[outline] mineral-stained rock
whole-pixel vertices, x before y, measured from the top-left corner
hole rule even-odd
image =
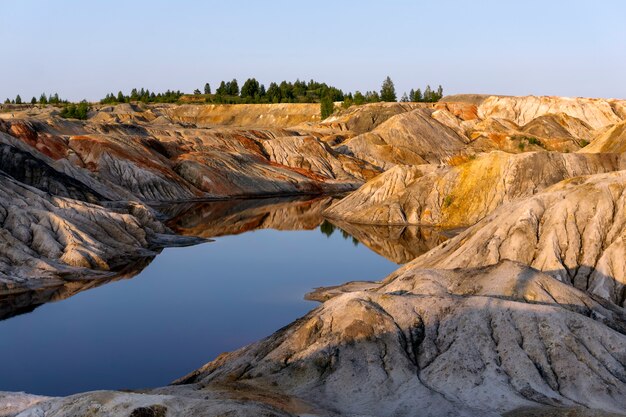
[[[204,129],[177,125],[152,125],[147,117],[132,120],[133,124],[101,120],[95,117],[87,122],[69,122],[53,119],[12,120],[1,123],[0,133],[8,137],[4,141],[16,147],[18,143],[35,157],[40,154],[57,164],[71,165],[73,169],[63,169],[70,177],[79,168],[82,176],[89,175],[93,182],[112,185],[130,192],[134,198],[147,202],[188,200],[196,198],[240,196],[244,195],[299,194],[353,190],[380,170],[367,163],[334,151],[320,139],[320,135],[305,135],[296,130],[239,128]]]
[[[600,154],[592,155],[552,153],[548,152],[525,153],[514,155],[501,152],[491,152],[461,164],[427,171],[425,166],[397,166],[372,180],[344,199],[336,203],[324,213],[329,217],[357,223],[382,224],[403,224],[430,225],[451,228],[468,226],[474,224],[504,203],[528,196],[562,180],[582,175],[615,171],[621,168],[620,156],[616,154]]]
[[[489,117],[496,117],[510,120],[519,125],[524,125],[539,117],[549,114],[563,113],[580,120],[594,129],[600,129],[619,122],[623,119],[613,110],[612,101],[599,99],[556,97],[537,97],[533,96],[517,97],[507,97],[491,96],[478,105],[478,116],[482,119]]]
[[[443,244],[413,261],[413,265],[431,268],[464,268],[494,264],[504,259],[515,260],[547,272],[578,288],[622,306],[626,306],[626,264],[624,256],[626,252],[626,170],[565,180],[533,196],[503,205],[481,221]]]
[[[466,144],[470,141],[465,137],[460,135],[454,130],[439,122],[432,117],[433,109],[417,109],[412,111],[400,114],[389,119],[370,132],[355,137],[344,142],[337,149],[341,152],[369,162],[383,169],[387,169],[397,164],[418,164],[431,163],[438,164],[446,161],[453,156],[466,153]]]
[[[494,416],[523,407],[536,406],[569,407],[584,406],[611,412],[622,412],[626,406],[626,335],[610,327],[623,330],[624,311],[616,307],[605,307],[584,293],[526,266],[506,262],[493,267],[462,271],[407,270],[376,290],[360,291],[336,296],[303,318],[265,340],[220,358],[179,381],[209,391],[216,385],[237,383],[252,388],[272,390],[299,398],[323,408],[331,408],[341,415],[388,416],[422,415],[427,416]]]
[[[0,171],[0,274],[0,294],[14,293],[22,291],[62,285],[65,279],[77,280],[112,276],[115,270],[135,260],[156,255],[152,249],[177,241],[164,235],[166,229],[154,216],[150,209],[138,203],[132,203],[112,205],[107,208],[71,199],[52,196],[34,188],[23,185]],[[185,238],[179,238],[181,243],[193,241]]]
[[[596,136],[592,143],[580,150],[581,153],[619,153],[621,154],[626,153],[626,121],[617,124],[609,128],[605,131]]]

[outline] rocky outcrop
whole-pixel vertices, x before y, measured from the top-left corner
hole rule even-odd
[[[424,103],[372,103],[359,106],[353,106],[336,114],[331,116],[320,123],[320,127],[338,130],[342,132],[347,131],[357,135],[371,131],[394,116],[420,108],[427,108],[431,105]]]
[[[184,243],[194,241],[184,238],[172,238],[165,235],[166,229],[154,216],[151,210],[141,204],[135,203],[105,207],[66,198],[52,196],[34,188],[23,185],[0,171],[0,257],[0,293],[4,294],[62,285],[66,279],[75,281],[110,277],[116,270],[135,260],[156,255],[153,249],[177,242]]]
[[[623,101],[540,97],[460,96],[437,104],[378,104],[348,109],[322,122],[306,120],[296,128],[286,129],[276,114],[263,128],[197,128],[213,124],[210,108],[124,105],[96,111],[89,122],[61,121],[53,113],[0,123],[0,157],[10,174],[0,173],[0,293],[19,293],[12,304],[0,299],[0,315],[6,316],[134,272],[127,260],[134,259],[138,269],[164,245],[184,242],[162,234],[168,231],[154,212],[139,201],[260,194],[318,192],[351,189],[381,170],[387,170],[332,207],[330,197],[287,204],[278,200],[198,203],[160,209],[173,218],[167,224],[181,235],[210,237],[260,228],[317,228],[329,235],[339,226],[344,234],[397,262],[412,261],[380,282],[357,282],[313,292],[308,298],[324,301],[318,308],[262,341],[221,356],[168,387],[132,392],[93,392],[62,398],[42,398],[0,393],[0,410],[23,417],[215,415],[330,416],[525,416],[530,413],[580,416],[623,415],[626,408],[626,177],[619,143],[624,112]],[[227,116],[232,109],[221,109],[223,124],[254,123],[258,116]],[[450,227],[471,226],[457,234],[405,224],[426,224]],[[545,152],[551,149],[572,151],[592,140],[598,132],[603,133],[582,153]],[[348,222],[384,224],[373,228]],[[324,209],[332,221],[322,221]]]
[[[472,227],[412,262],[414,266],[445,269],[474,267],[494,264],[504,259],[518,261],[549,273],[564,282],[621,306],[625,306],[626,265],[624,261],[626,228],[626,171],[567,179],[531,197],[506,204]]]
[[[613,106],[616,101],[612,100],[581,98],[553,97],[537,97],[533,96],[513,97],[491,96],[480,103],[478,107],[478,116],[482,119],[493,117],[507,119],[519,125],[526,125],[536,118],[546,115],[563,113],[574,118],[578,119],[593,129],[600,129],[619,122],[623,119],[614,110]]]
[[[268,104],[206,105],[166,105],[152,111],[161,116],[165,117],[174,122],[180,122],[186,124],[193,124],[200,127],[223,126],[262,127],[286,128],[307,122],[316,122],[320,120],[320,111],[319,104],[292,104],[284,103],[280,104]]]
[[[609,128],[605,131],[601,133],[594,139],[592,143],[580,150],[581,153],[619,153],[621,154],[626,153],[626,121],[617,124]]]
[[[397,166],[380,175],[344,199],[336,203],[324,213],[329,217],[356,223],[399,225],[426,225],[453,228],[472,225],[505,203],[529,196],[562,180],[582,175],[615,171],[621,168],[620,156],[616,154],[588,155],[541,152],[513,155],[501,152],[492,152],[455,166],[436,168],[425,166]]]
[[[368,162],[385,170],[397,164],[408,164],[415,165],[427,163],[440,164],[457,155],[465,153],[466,145],[469,141],[454,130],[440,123],[432,117],[433,110],[427,109],[417,109],[393,117],[386,121],[370,132],[355,137],[346,141],[338,147],[338,151]]]
[[[623,310],[604,307],[583,293],[547,275],[514,263],[504,263],[490,268],[461,271],[408,271],[376,290],[354,292],[337,296],[295,323],[263,341],[218,359],[179,381],[209,391],[214,386],[236,384],[254,389],[268,389],[302,399],[323,409],[331,409],[340,415],[392,416],[413,415],[418,408],[423,416],[495,416],[524,407],[569,407],[582,406],[613,412],[624,411],[626,387],[624,378],[626,335],[611,328],[623,326]]]
[[[56,118],[48,119],[19,120],[4,122],[0,130],[6,133],[6,142],[17,142],[35,157],[43,156],[59,164],[71,165],[73,169],[64,171],[69,177],[78,170],[106,188],[110,184],[132,194],[133,198],[146,202],[187,200],[196,198],[283,194],[302,194],[352,190],[377,173],[378,169],[362,161],[335,152],[316,135],[301,135],[298,131],[277,129],[202,129],[169,124],[156,126],[148,122],[134,119],[133,124],[101,122],[95,117],[87,123],[62,121]]]

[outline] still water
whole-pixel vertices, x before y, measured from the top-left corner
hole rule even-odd
[[[89,289],[80,288],[62,291],[50,299],[58,299],[0,322],[0,391],[21,391],[49,395],[65,395],[95,389],[127,389],[161,386],[201,366],[223,352],[233,350],[265,337],[316,307],[317,303],[304,300],[303,295],[315,287],[340,284],[352,280],[379,280],[397,268],[397,264],[409,260],[420,245],[433,246],[441,237],[403,229],[372,230],[343,225],[343,229],[324,221],[319,212],[331,201],[327,199],[286,201],[273,199],[222,203],[209,203],[171,207],[165,210],[173,218],[169,225],[179,233],[213,237],[215,241],[191,247],[166,249],[142,270],[129,273],[122,279]]]

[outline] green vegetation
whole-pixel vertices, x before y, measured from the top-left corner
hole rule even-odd
[[[518,140],[520,141],[518,145],[518,146],[520,150],[524,150],[526,145],[525,144],[538,146],[545,149],[545,145],[539,139],[535,137],[525,136],[513,136],[512,139],[514,140]]]
[[[322,98],[320,103],[321,119],[323,120],[327,118],[334,113],[334,103],[331,96],[327,95]]]
[[[422,94],[422,89],[418,88],[417,90],[411,90],[408,96],[408,101],[415,102],[436,102],[440,100],[443,96],[443,88],[440,84],[435,92],[434,92],[428,84]]]
[[[443,204],[445,208],[449,207],[453,202],[454,200],[452,196],[451,195],[447,195],[444,199],[444,200]]]
[[[591,143],[588,141],[583,139],[582,141],[581,139],[580,146],[583,148],[589,145]]]
[[[397,101],[394,83],[388,75],[381,86],[380,97],[381,101],[388,102],[393,102]]]
[[[60,113],[60,116],[64,118],[78,119],[83,120],[87,119],[89,108],[89,104],[84,100],[77,104],[70,103],[65,106]]]
[[[346,240],[352,240],[353,245],[358,247],[359,242],[356,238],[352,236],[347,232],[340,228],[325,220],[320,224],[319,228],[322,233],[328,237],[330,237],[337,229],[341,232],[341,236]]]
[[[102,104],[111,104],[135,102],[152,103],[177,103],[184,94],[179,91],[172,91],[168,90],[164,93],[155,93],[143,88],[139,89],[133,88],[128,96],[119,91],[116,96],[113,93],[107,94],[105,98],[99,101]]]
[[[368,103],[397,101],[395,86],[391,78],[387,76],[381,86],[380,92],[374,91],[344,93],[341,89],[313,80],[307,82],[297,79],[294,83],[284,80],[279,83],[271,82],[267,88],[255,78],[248,78],[240,88],[238,80],[222,81],[213,94],[209,83],[205,83],[203,89],[193,89],[193,95],[186,94],[178,90],[169,90],[159,93],[142,88],[134,88],[127,94],[120,91],[116,94],[110,93],[100,100],[100,104],[114,104],[135,102],[152,103],[178,103],[182,102],[224,104],[257,103],[320,103],[321,108],[322,101],[326,100],[325,114],[332,114],[327,112],[330,108],[327,101],[337,102],[341,101],[344,108],[348,108],[353,105],[362,105]],[[423,94],[420,89],[403,94],[400,101],[405,102],[411,101],[432,102],[439,100],[443,95],[443,90],[441,86],[434,92],[428,85]],[[42,93],[38,100],[31,99],[29,103],[42,105],[51,104],[56,105],[61,104],[66,105],[70,103],[66,100],[61,99],[57,93],[49,95]],[[5,104],[19,104],[23,103],[19,94],[14,100],[6,99]]]

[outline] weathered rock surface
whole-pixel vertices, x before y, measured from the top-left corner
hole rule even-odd
[[[461,271],[408,271],[376,290],[355,292],[337,296],[295,323],[261,342],[220,358],[177,382],[208,390],[213,386],[237,383],[250,387],[277,390],[344,415],[391,416],[414,415],[417,408],[423,416],[460,415],[497,415],[523,407],[542,405],[560,407],[584,406],[617,413],[625,409],[626,335],[609,327],[623,325],[623,309],[604,307],[582,292],[523,265],[504,263],[491,268]]]
[[[454,130],[440,123],[432,117],[433,109],[417,109],[393,117],[386,121],[370,132],[355,137],[345,142],[337,149],[341,152],[369,162],[383,169],[387,169],[397,164],[418,164],[431,163],[438,164],[446,161],[453,156],[464,153],[468,139],[460,135]]]
[[[617,124],[609,128],[597,136],[590,145],[587,146],[580,150],[581,153],[619,153],[621,154],[626,153],[626,121]]]
[[[289,206],[278,200],[186,204],[161,210],[173,217],[167,224],[179,234],[208,237],[260,228],[317,228],[329,235],[337,225],[345,233],[398,263],[415,259],[379,283],[356,282],[317,291],[310,297],[325,301],[320,307],[264,340],[220,357],[168,387],[134,392],[93,392],[62,398],[40,398],[19,394],[0,394],[0,413],[24,417],[216,415],[223,416],[433,416],[626,415],[626,173],[622,169],[621,127],[626,111],[623,101],[537,97],[456,96],[438,104],[377,104],[349,109],[322,122],[306,115],[289,117],[290,109],[277,107],[268,124],[258,124],[263,113],[239,114],[240,108],[211,109],[205,106],[119,106],[98,109],[87,122],[67,121],[34,111],[0,123],[0,163],[7,164],[0,176],[0,293],[18,294],[10,304],[0,299],[0,316],[11,316],[48,300],[63,297],[135,271],[127,262],[134,258],[138,269],[164,245],[176,242],[154,212],[140,202],[257,194],[307,193],[353,189],[382,169],[389,169],[329,209],[331,198],[305,199]],[[435,229],[388,225],[425,224],[452,227],[474,225],[456,235]],[[590,142],[582,153],[561,154],[545,150],[573,151]],[[374,228],[348,222],[385,224]],[[322,222],[324,209],[334,222]],[[232,126],[212,128],[215,123]]]
[[[0,132],[4,132],[4,142],[13,146],[19,146],[36,158],[42,156],[66,167],[63,171],[70,176],[80,171],[82,176],[91,176],[91,181],[116,186],[131,193],[134,198],[146,202],[187,200],[196,198],[283,194],[302,194],[353,190],[377,173],[378,169],[364,162],[336,152],[323,142],[320,134],[308,135],[303,132],[272,127],[263,129],[245,128],[199,128],[170,123],[158,124],[150,117],[128,105],[120,105],[110,111],[140,115],[120,122],[119,117],[108,121],[98,115],[107,113],[105,108],[86,122],[66,121],[53,116],[0,121]]]
[[[378,176],[344,199],[337,202],[325,212],[327,216],[355,223],[400,225],[404,224],[425,225],[453,228],[472,225],[506,202],[529,196],[564,179],[591,174],[615,171],[621,168],[620,156],[616,154],[598,154],[594,155],[568,154],[546,152],[526,153],[514,155],[501,152],[492,152],[455,166],[451,166],[435,169],[428,166],[397,166]]]
[[[153,249],[177,242],[184,243],[194,241],[186,238],[174,238],[164,235],[166,229],[154,216],[153,211],[138,203],[105,207],[62,197],[56,197],[20,183],[0,171],[0,263],[0,294],[18,293],[27,290],[61,286],[66,280],[75,281],[110,277],[116,270],[136,260],[156,255]]]
[[[614,103],[621,103],[620,101],[600,99],[555,97],[537,97],[533,96],[517,97],[507,97],[491,96],[480,103],[478,107],[478,116],[482,119],[489,117],[496,117],[510,120],[519,125],[524,125],[539,117],[549,114],[557,114],[562,113],[580,120],[594,129],[600,129],[621,121],[622,117],[614,109]]]
[[[626,228],[626,171],[574,178],[560,182],[532,197],[505,204],[477,224],[467,229],[459,235],[413,261],[412,265],[428,268],[464,268],[495,264],[504,259],[518,261],[549,273],[564,282],[621,306],[626,306],[626,262],[624,261]]]

